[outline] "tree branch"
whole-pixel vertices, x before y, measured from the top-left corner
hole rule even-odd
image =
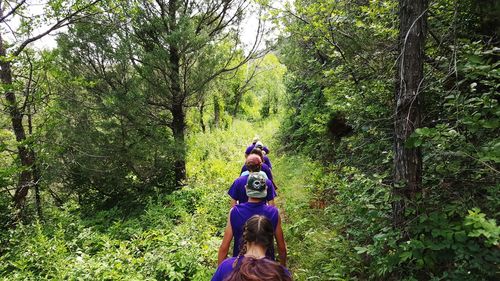
[[[89,4],[77,10],[63,18],[58,21],[53,25],[45,31],[35,36],[29,38],[22,42],[20,46],[13,52],[13,56],[18,56],[29,44],[38,40],[44,37],[54,31],[58,29],[67,25],[75,22],[74,18],[78,15],[85,10],[102,1],[103,0],[95,0]]]
[[[26,1],[27,0],[22,0],[21,2],[17,4],[14,8],[5,15],[0,18],[0,23],[3,23],[5,19],[6,19],[17,11]]]

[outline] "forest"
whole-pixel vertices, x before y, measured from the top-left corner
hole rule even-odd
[[[245,162],[245,150],[256,136],[268,147],[280,215],[287,252],[287,267],[292,280],[499,280],[500,276],[500,37],[500,0],[0,0],[0,280],[210,280],[218,267],[218,256],[231,208],[228,192]]]

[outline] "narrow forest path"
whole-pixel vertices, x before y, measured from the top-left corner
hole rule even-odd
[[[221,226],[227,217],[228,205],[227,191],[232,182],[236,179],[240,169],[244,162],[244,149],[255,135],[259,135],[261,139],[271,150],[269,156],[273,165],[273,174],[278,190],[278,196],[276,201],[283,219],[283,227],[288,248],[289,267],[294,275],[294,280],[342,280],[342,278],[325,277],[330,271],[328,266],[337,266],[327,257],[334,244],[335,235],[325,223],[326,212],[321,204],[317,204],[313,193],[314,187],[313,178],[322,177],[319,167],[303,156],[293,156],[280,153],[280,143],[277,136],[280,120],[275,118],[260,122],[251,123],[246,121],[237,120],[226,130],[216,130],[210,133],[195,135],[190,140],[190,156],[188,160],[188,171],[191,181],[195,182],[197,186],[214,187],[208,188],[217,192],[207,196],[211,205],[220,206],[216,216],[220,222],[215,224]],[[200,209],[214,209],[210,205]],[[214,198],[218,195],[224,194],[223,198]]]
[[[296,281],[307,280],[344,280],[343,276],[331,276],[332,272],[338,272],[330,268],[341,266],[329,258],[329,251],[333,251],[337,244],[335,234],[325,218],[328,214],[324,206],[314,195],[314,179],[321,176],[320,168],[304,156],[295,156],[279,153],[281,144],[277,138],[279,120],[275,119],[269,122],[250,124],[243,122],[251,127],[251,130],[245,130],[245,136],[239,136],[248,138],[239,140],[249,142],[254,134],[260,135],[263,141],[271,150],[269,156],[273,165],[273,174],[278,190],[277,205],[282,216],[285,235],[288,251],[288,266],[292,272]],[[238,169],[244,160],[236,159]],[[230,149],[231,143],[227,143],[226,148]]]
[[[277,204],[283,217],[283,224],[288,250],[288,266],[294,275],[294,280],[343,280],[342,276],[334,276],[326,277],[326,274],[316,274],[322,271],[330,272],[329,267],[338,265],[328,259],[328,253],[335,245],[335,235],[323,219],[326,214],[324,206],[317,201],[312,191],[313,183],[312,179],[317,173],[317,167],[306,158],[302,156],[279,155],[281,156],[273,158],[273,174],[276,178],[275,182],[279,186]]]

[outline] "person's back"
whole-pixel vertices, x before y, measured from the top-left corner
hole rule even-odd
[[[248,198],[245,187],[250,174],[245,175],[241,176],[236,179],[228,190],[228,194],[234,202],[234,204],[238,203],[239,204],[243,203],[248,202]],[[264,181],[268,187],[268,191],[266,196],[264,202],[272,202],[277,195],[273,184],[271,180],[268,179]]]
[[[245,156],[248,156],[254,148],[259,147],[267,154],[271,153],[270,152],[270,150],[259,141],[259,137],[255,137],[252,142],[245,150]]]
[[[242,247],[236,257],[222,259],[225,255],[227,247],[228,236],[225,235],[232,232],[227,232],[231,227],[231,223],[229,220],[220,250],[219,251],[219,265],[211,281],[236,281],[240,280],[263,281],[291,281],[291,274],[286,268],[286,245],[284,241],[281,225],[281,221],[278,215],[278,226],[274,227],[270,219],[263,215],[252,215],[245,223],[242,227],[243,230],[241,243]],[[269,259],[266,255],[267,250],[272,247],[274,238],[276,238],[280,255],[280,264]]]
[[[251,173],[257,174],[261,171],[262,163],[262,158],[258,155],[254,154],[250,154],[247,158],[244,166],[248,168],[249,174],[242,175],[235,180],[228,191],[231,198],[231,206],[233,206],[237,203],[243,203],[248,201],[248,196],[247,196],[245,187],[250,173]],[[277,195],[275,191],[274,183],[269,178],[264,181],[269,189],[267,193],[266,199],[270,204],[274,204],[273,200]]]
[[[230,219],[233,232],[234,239],[233,248],[233,256],[237,256],[240,250],[240,246],[242,241],[243,230],[244,231],[243,227],[248,219],[255,215],[260,215],[264,216],[269,219],[274,229],[275,229],[278,223],[279,215],[279,211],[275,206],[267,205],[265,201],[258,202],[248,202],[239,204],[234,206],[230,213]],[[274,260],[274,248],[275,247],[271,246],[266,254],[266,256]]]

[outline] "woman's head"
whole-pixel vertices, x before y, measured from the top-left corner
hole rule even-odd
[[[257,245],[261,246],[267,249],[272,247],[274,234],[274,230],[271,221],[267,217],[260,215],[254,215],[245,223],[243,231],[243,243],[253,243]]]
[[[262,163],[264,160],[264,156],[262,150],[258,148],[254,148],[250,153],[251,154],[255,154],[259,156],[260,156]]]
[[[249,172],[258,172],[261,170],[262,162],[263,162],[260,156],[255,154],[250,154],[246,159],[245,164]]]
[[[246,252],[247,247],[255,245],[266,249],[272,246],[274,235],[274,230],[271,222],[267,217],[260,215],[255,215],[248,219],[244,226],[242,245],[240,255],[233,265],[234,269],[233,272],[223,281],[290,281],[292,280],[289,274],[284,267],[273,261],[265,258],[242,257]]]

